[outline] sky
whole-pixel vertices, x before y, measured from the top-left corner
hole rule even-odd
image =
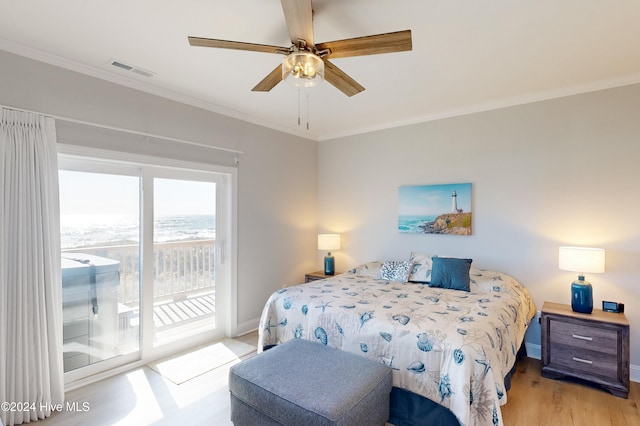
[[[139,178],[135,176],[109,175],[95,173],[60,171],[59,176],[61,214],[89,214],[137,216],[139,211]],[[163,179],[155,178],[154,183],[154,215],[192,215],[215,214],[216,205],[215,198],[215,184],[210,182],[185,181],[172,179]]]
[[[466,183],[462,184],[423,185],[403,186],[399,186],[399,216],[435,216],[452,211],[452,192],[456,190],[457,198],[457,207],[465,212],[471,212],[471,183]]]
[[[154,181],[154,210],[156,215],[200,215],[207,214],[214,215],[216,207],[215,192],[215,184],[210,182],[204,182],[186,181],[171,179],[162,179],[156,178]]]

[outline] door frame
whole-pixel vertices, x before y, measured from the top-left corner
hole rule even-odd
[[[131,354],[122,355],[76,370],[65,373],[65,391],[70,390],[180,351],[203,344],[224,336],[233,337],[237,332],[237,194],[238,169],[233,167],[179,160],[62,144],[58,144],[58,156],[65,161],[95,161],[97,165],[111,163],[126,169],[139,169],[141,181],[141,214],[142,238],[140,242],[142,258],[149,249],[153,252],[153,217],[147,206],[153,206],[153,181],[144,175],[154,170],[163,170],[167,175],[171,174],[170,170],[194,173],[216,174],[220,176],[222,184],[217,186],[217,209],[222,218],[215,218],[223,236],[223,241],[217,247],[217,267],[222,266],[216,275],[223,278],[220,287],[215,287],[221,296],[216,298],[216,310],[220,305],[223,326],[215,330],[184,339],[175,343],[153,349],[152,333],[144,332],[141,326],[140,350]],[[151,323],[147,322],[145,328],[153,327],[152,314],[149,310],[149,302],[144,295],[148,275],[153,281],[153,265],[149,262],[142,262],[143,268],[140,272],[141,278],[141,295],[140,314],[151,318]],[[106,167],[101,172],[110,173]],[[151,297],[150,305],[153,310],[153,302]]]

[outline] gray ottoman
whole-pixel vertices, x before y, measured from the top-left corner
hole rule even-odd
[[[392,371],[388,366],[363,357],[328,347],[322,344],[296,338],[233,366],[230,371],[229,382],[231,409],[231,420],[236,426],[251,425],[346,425],[360,425],[364,426],[383,425],[389,419],[390,394],[392,387]]]

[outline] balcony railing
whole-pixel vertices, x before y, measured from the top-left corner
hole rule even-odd
[[[188,295],[212,290],[215,285],[215,239],[206,240],[160,243],[154,244],[154,303],[172,300],[176,301],[185,299]],[[84,253],[103,257],[119,261],[121,265],[120,284],[118,288],[118,302],[125,305],[139,305],[140,270],[139,245],[120,245],[62,250],[66,252]]]

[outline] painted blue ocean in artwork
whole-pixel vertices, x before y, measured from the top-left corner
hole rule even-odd
[[[424,226],[425,222],[430,222],[435,220],[437,216],[408,215],[407,215],[402,215],[398,217],[398,231],[404,233],[420,233],[424,232],[421,226]]]
[[[470,235],[471,211],[471,183],[462,183],[460,184],[418,185],[399,186],[398,195],[398,231],[402,233],[452,233],[460,235]],[[445,214],[454,215],[468,214],[468,220],[459,216],[460,223],[454,221],[450,228],[448,221],[446,228],[441,224],[435,225],[434,223],[438,217]]]

